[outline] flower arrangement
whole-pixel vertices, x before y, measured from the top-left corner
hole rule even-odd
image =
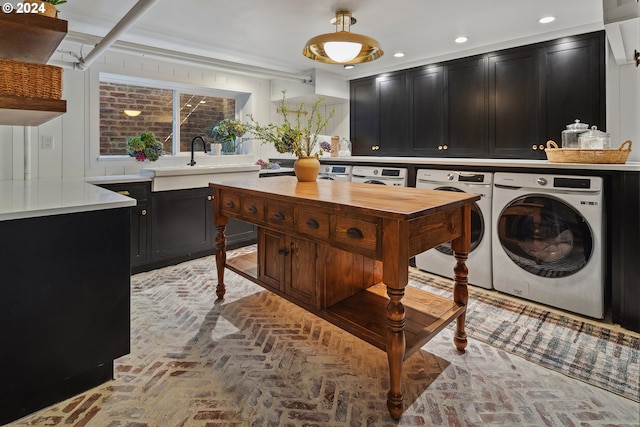
[[[319,157],[323,152],[324,147],[318,147],[318,136],[327,126],[335,111],[333,108],[325,120],[318,108],[325,98],[320,97],[314,102],[308,119],[304,122],[302,116],[304,112],[304,104],[300,104],[299,108],[295,113],[293,121],[289,120],[289,111],[285,105],[286,91],[282,90],[283,95],[280,105],[279,111],[283,119],[283,123],[279,125],[273,124],[261,125],[254,120],[253,116],[249,115],[251,121],[250,128],[254,138],[262,140],[262,144],[271,142],[279,153],[293,153],[297,158],[308,157]]]
[[[255,164],[260,166],[262,170],[263,169],[272,170],[276,170],[280,169],[280,163],[278,162],[272,162],[266,161],[266,163],[263,159],[259,159]]]
[[[151,161],[156,161],[160,156],[164,154],[163,147],[161,143],[155,139],[155,137],[152,132],[143,132],[138,136],[127,139],[126,146],[126,150],[129,155],[139,161],[143,161],[147,159]]]
[[[243,136],[250,127],[238,120],[228,119],[223,119],[214,126],[211,131],[211,136],[217,141],[222,143],[222,151],[226,153],[231,153],[235,152],[236,146],[236,139]]]

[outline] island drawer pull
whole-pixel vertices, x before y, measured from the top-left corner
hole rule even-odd
[[[308,220],[307,218],[306,224],[308,228],[317,229],[320,227],[319,221],[313,218],[309,218]]]
[[[286,215],[282,212],[280,211],[276,211],[273,216],[276,220],[284,221],[286,219]]]
[[[254,214],[258,211],[256,206],[254,205],[250,205],[247,209],[248,212],[252,214]]]
[[[355,227],[352,227],[348,229],[346,233],[348,237],[353,238],[361,239],[364,238],[364,234],[363,233],[360,229]]]
[[[285,255],[285,256],[289,254],[289,251],[287,249],[283,248],[279,248],[278,251],[279,254],[281,255]]]
[[[226,206],[229,208],[231,208],[235,207],[235,203],[231,200],[230,200],[226,202]]]

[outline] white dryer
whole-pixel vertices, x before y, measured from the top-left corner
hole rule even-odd
[[[488,172],[471,172],[421,169],[416,172],[416,188],[481,194],[481,199],[473,203],[471,213],[471,245],[469,257],[466,263],[469,269],[469,283],[483,288],[492,289],[491,241],[492,173]],[[451,262],[453,253],[450,243],[446,243],[417,255],[415,259],[416,266],[420,269],[446,277],[453,278],[453,268]]]
[[[493,285],[496,290],[595,318],[604,318],[605,252],[604,248],[605,234],[603,183],[601,177],[516,173],[495,173],[493,199]]]
[[[348,165],[321,165],[320,170],[318,175],[318,179],[328,180],[345,181],[351,181],[351,172],[352,166]]]
[[[368,183],[373,184],[396,186],[407,186],[407,168],[384,167],[362,166],[353,166],[352,171],[352,182]]]

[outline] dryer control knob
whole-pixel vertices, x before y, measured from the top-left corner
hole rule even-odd
[[[548,181],[544,178],[541,177],[537,179],[537,183],[542,186],[547,185]]]
[[[447,179],[451,181],[454,180],[455,177],[454,174],[450,173],[447,175]]]

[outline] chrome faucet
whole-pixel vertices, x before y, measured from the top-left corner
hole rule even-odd
[[[191,161],[186,165],[193,166],[197,163],[194,159],[194,144],[197,139],[198,139],[202,140],[204,152],[206,155],[207,151],[206,146],[206,142],[203,137],[203,135],[198,135],[192,139],[191,144]]]

